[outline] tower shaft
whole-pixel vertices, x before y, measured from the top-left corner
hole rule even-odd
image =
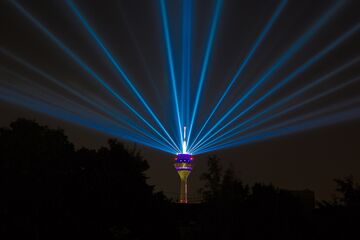
[[[187,180],[190,173],[190,171],[186,170],[181,170],[183,171],[178,171],[178,173],[180,177],[180,191],[179,202],[182,203],[188,203],[187,190]]]
[[[187,179],[191,172],[192,168],[192,158],[190,154],[178,154],[175,161],[174,165],[178,174],[180,178],[180,189],[179,202],[182,203],[188,203]]]

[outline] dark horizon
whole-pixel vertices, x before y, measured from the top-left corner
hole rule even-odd
[[[350,121],[345,123],[308,131],[298,134],[252,143],[239,147],[196,156],[194,169],[189,179],[189,193],[191,198],[200,199],[198,191],[204,185],[199,176],[206,170],[206,159],[215,153],[222,161],[221,165],[225,168],[232,164],[238,177],[246,183],[262,182],[266,184],[272,184],[283,189],[294,190],[309,190],[314,191],[316,201],[329,201],[333,200],[335,192],[335,184],[334,179],[338,179],[352,175],[356,181],[360,179],[360,153],[357,142],[353,141],[360,133],[360,126],[359,121]],[[179,180],[173,165],[174,155],[161,152],[143,146],[137,145],[142,154],[151,167],[147,172],[148,182],[155,185],[157,190],[174,199],[178,197]],[[80,128],[76,125],[58,120],[20,108],[24,113],[21,117],[35,120],[41,124],[56,128],[64,129],[69,141],[74,143],[77,149],[83,147],[91,149],[97,149],[107,144],[108,139],[112,137],[84,128]],[[7,118],[1,118],[0,127],[6,127],[19,117],[8,115]],[[135,143],[122,141],[130,147]],[[294,154],[291,162],[288,155]],[[8,107],[0,104],[1,109]]]
[[[308,190],[291,190],[280,188],[272,183],[256,182],[249,184],[237,176],[236,171],[231,165],[224,169],[221,159],[215,156],[208,157],[206,170],[200,175],[204,184],[201,189],[201,198],[197,200],[186,198],[186,190],[177,198],[170,199],[147,182],[148,161],[135,149],[127,146],[115,139],[109,139],[106,145],[96,150],[86,148],[76,149],[62,129],[48,127],[27,119],[18,119],[5,128],[0,128],[1,179],[0,188],[3,195],[0,201],[1,210],[0,215],[0,239],[73,239],[166,239],[193,240],[208,239],[221,240],[232,239],[236,236],[254,239],[349,239],[357,234],[360,218],[360,183],[350,176],[334,179],[336,198],[328,201],[315,201],[314,191]],[[178,154],[177,159],[177,171],[185,171],[183,167],[191,167],[191,156],[187,154]]]

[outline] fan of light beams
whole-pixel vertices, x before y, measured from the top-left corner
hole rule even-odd
[[[6,48],[0,48],[0,54],[24,69],[24,74],[13,70],[8,66],[1,66],[0,99],[15,104],[67,121],[127,140],[133,141],[159,150],[171,153],[189,152],[193,154],[199,154],[293,133],[340,122],[360,118],[359,98],[353,97],[332,104],[318,105],[322,100],[359,83],[359,75],[351,76],[347,79],[343,78],[335,84],[326,84],[350,69],[359,68],[359,56],[343,62],[324,74],[312,74],[307,81],[299,82],[298,77],[310,70],[314,64],[325,63],[327,55],[354,38],[359,37],[360,23],[351,26],[322,46],[310,57],[300,62],[285,74],[278,74],[289,61],[316,37],[319,31],[330,24],[346,6],[346,1],[333,1],[284,51],[278,54],[273,62],[253,80],[247,81],[243,78],[244,72],[254,63],[253,58],[259,51],[277,22],[284,21],[288,3],[284,0],[273,2],[274,9],[238,64],[235,70],[231,69],[218,81],[223,84],[208,86],[215,89],[219,94],[210,98],[204,94],[210,68],[217,68],[212,63],[214,47],[219,43],[215,41],[218,36],[225,3],[221,0],[215,0],[211,5],[211,11],[201,57],[194,57],[193,28],[195,19],[194,12],[194,2],[187,0],[179,1],[180,10],[178,28],[174,29],[175,24],[171,20],[168,1],[162,0],[154,3],[157,7],[163,42],[163,54],[167,64],[164,75],[167,85],[160,79],[149,83],[154,90],[146,89],[137,83],[144,80],[135,80],[128,72],[124,64],[126,60],[114,53],[106,40],[111,36],[100,35],[92,23],[96,20],[85,14],[79,5],[71,0],[63,2],[74,21],[74,25],[86,33],[88,41],[96,45],[96,54],[102,57],[118,76],[126,91],[120,90],[114,80],[105,77],[63,39],[52,31],[39,17],[17,1],[8,2],[19,14],[19,18],[30,23],[33,31],[38,31],[77,67],[81,68],[89,83],[99,87],[99,94],[88,91],[80,86],[58,78],[44,67],[39,66]],[[48,84],[27,78],[29,72]],[[158,96],[157,101],[148,99],[149,91]],[[117,23],[109,23],[115,30]]]

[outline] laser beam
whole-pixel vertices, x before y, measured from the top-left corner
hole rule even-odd
[[[218,20],[220,15],[222,3],[222,0],[217,0],[216,3],[214,15],[212,19],[211,25],[210,32],[207,43],[204,57],[200,73],[199,82],[196,93],[194,105],[191,117],[189,132],[188,137],[188,141],[190,141],[190,139],[194,123],[197,113],[199,102],[203,87],[204,81],[206,76],[209,63],[210,55],[212,49],[215,36],[216,29],[218,24]]]
[[[191,100],[191,91],[190,87],[191,75],[190,76],[191,70],[191,54],[192,44],[191,46],[192,30],[191,26],[192,18],[192,7],[191,0],[184,0],[182,8],[182,20],[183,18],[182,25],[182,70],[181,74],[182,78],[181,93],[181,101],[182,122],[182,126],[187,126],[189,122],[190,106],[189,98]],[[184,137],[185,140],[185,136]]]
[[[273,25],[276,20],[279,16],[284,8],[287,2],[287,0],[283,0],[276,9],[275,11],[258,37],[255,42],[250,51],[244,60],[240,65],[234,76],[228,84],[224,92],[214,107],[213,107],[211,112],[204,123],[203,123],[201,128],[197,134],[193,141],[195,144],[198,138],[201,134],[208,123],[219,107],[238,78],[249,62],[259,46]],[[190,148],[192,145],[191,143]]]
[[[162,23],[164,34],[166,47],[167,57],[169,67],[171,84],[172,88],[174,101],[175,105],[176,116],[178,125],[180,145],[181,146],[183,141],[182,130],[182,126],[179,107],[178,98],[178,94],[176,80],[175,70],[174,66],[171,40],[170,36],[166,6],[165,0],[160,0],[161,10]]]
[[[117,120],[118,123],[125,124],[118,126],[124,128],[124,125],[126,125],[134,131],[139,133],[144,136],[164,146],[168,146],[160,140],[150,134],[140,127],[131,121],[124,115],[116,111],[105,104],[100,102],[94,95],[91,100],[84,95],[63,84],[58,80],[48,74],[43,72],[27,63],[25,63],[27,65],[37,72],[37,73],[42,72],[41,75],[54,83],[58,86],[78,97],[85,102],[104,113],[113,119]],[[85,107],[63,96],[58,94],[53,91],[38,84],[37,83],[26,78],[21,75],[6,69],[0,66],[0,69],[4,72],[6,72],[16,77],[21,80],[27,84],[26,86],[22,86],[22,90],[14,85],[10,85],[15,88],[20,92],[26,88],[32,87],[28,92],[32,93],[31,97],[32,96],[36,98],[42,95],[42,94],[46,94],[47,96],[43,98],[43,101],[47,101],[56,99],[59,103],[70,102],[67,106],[72,106],[67,108],[67,110],[72,109],[76,109],[72,111],[75,113]],[[40,94],[35,94],[37,90],[41,90],[43,92]],[[23,63],[25,62],[15,56],[13,56]],[[175,154],[177,151],[174,147]],[[98,115],[94,113],[94,116]]]
[[[319,21],[318,21],[304,34],[278,59],[274,65],[270,67],[262,77],[239,99],[214,125],[201,139],[197,144],[202,141],[213,131],[232,113],[263,83],[279,68],[299,50],[307,41],[311,39],[316,32],[337,12],[343,4],[343,1],[338,1],[322,16]]]
[[[170,140],[171,141],[175,144],[173,140],[157,116],[144,98],[133,83],[129,78],[125,71],[111,53],[108,49],[105,44],[100,38],[90,25],[83,15],[81,13],[77,7],[73,2],[72,0],[66,0],[67,3],[70,8],[80,20],[83,25],[85,28],[93,38],[109,60],[115,68],[125,81],[132,91],[140,101],[145,108],[159,126]]]
[[[256,101],[229,121],[213,134],[212,133],[211,137],[215,135],[224,129],[245,114],[251,110],[269,96],[278,90],[293,79],[298,75],[303,72],[316,62],[319,60],[336,47],[355,33],[360,29],[360,24],[357,24],[330,44],[325,48],[309,60],[304,64],[299,67],[274,87],[269,90],[269,91]],[[197,144],[205,140],[203,137]],[[238,105],[236,105],[232,109],[233,112]],[[243,101],[244,97],[239,100]],[[220,123],[224,121],[223,118]],[[231,113],[230,111],[226,113]],[[215,128],[215,124],[213,128]],[[208,133],[207,135],[209,135],[209,131]]]
[[[133,137],[133,134],[129,135],[122,131],[118,128],[111,128],[107,125],[99,124],[94,122],[94,118],[90,117],[85,119],[80,117],[78,114],[73,114],[60,108],[50,104],[39,101],[34,100],[33,98],[25,97],[24,96],[8,90],[0,88],[0,98],[4,101],[28,108],[33,110],[53,117],[62,120],[73,123],[77,125],[82,126],[113,136],[118,137],[122,139],[134,141],[149,147],[163,151],[169,152],[168,150],[155,144],[151,141],[144,141]],[[173,153],[172,151],[168,153]]]
[[[318,100],[326,96],[334,93],[354,83],[359,83],[360,77],[353,78],[342,83],[337,86],[327,90],[318,95],[317,95],[299,103],[291,106],[277,113],[273,114],[266,118],[265,118],[258,122],[245,128],[235,132],[234,131],[268,112],[273,109],[282,105],[287,101],[299,95],[321,83],[330,77],[336,74],[336,71],[323,77],[319,79],[313,83],[297,91],[293,94],[287,97],[286,99],[279,101],[265,110],[241,123],[232,129],[217,137],[203,146],[205,147],[211,144],[213,145],[217,143],[217,141],[223,141],[244,132],[277,118],[306,105],[313,102]],[[230,134],[229,137],[225,135]]]
[[[235,141],[211,148],[205,149],[195,153],[200,155],[209,151],[214,151],[220,149],[246,144],[256,141],[266,140],[267,139],[286,135],[319,127],[323,127],[329,125],[346,121],[348,121],[360,118],[360,107],[344,111],[339,111],[356,103],[360,103],[360,99],[359,98],[355,100],[346,101],[339,104],[328,107],[314,113],[309,113],[309,114],[294,118],[290,120],[253,133],[244,136],[240,139],[235,140]],[[328,112],[338,112],[334,114],[327,115]],[[325,115],[325,116],[317,119],[313,119],[317,117],[318,116]],[[297,124],[295,123],[301,121],[306,121],[302,123]],[[287,126],[294,123],[296,124],[292,126]],[[311,119],[307,122],[306,119]]]
[[[69,48],[44,26],[27,11],[18,3],[15,1],[10,2],[26,17],[39,29],[55,43],[59,47],[70,57],[95,79],[114,97],[118,100],[129,110],[138,118],[142,121],[152,130],[162,138],[167,139],[157,130],[139,113],[124,99],[117,93],[93,70],[82,60]],[[174,144],[177,149],[179,145]]]

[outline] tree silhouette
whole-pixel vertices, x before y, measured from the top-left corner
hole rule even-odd
[[[277,188],[271,184],[255,183],[251,186],[245,184],[235,175],[232,164],[223,172],[220,159],[215,156],[211,156],[208,160],[208,170],[201,176],[205,183],[202,191],[204,200],[204,208],[202,212],[203,216],[201,223],[204,229],[206,225],[207,230],[204,234],[204,239],[231,239],[235,236],[246,239],[288,239],[290,235],[296,239],[310,239],[309,228],[309,224],[303,213],[302,205],[300,201],[288,191]],[[281,231],[278,230],[281,225]]]
[[[221,191],[220,195],[222,199],[230,204],[231,202],[235,204],[240,204],[245,202],[248,198],[250,193],[248,185],[244,185],[242,181],[236,177],[236,176],[233,169],[234,169],[233,165],[231,164],[227,169],[224,174],[222,180],[221,187]]]
[[[341,202],[340,203],[348,207],[356,207],[360,208],[360,185],[359,183],[355,183],[354,180],[353,176],[349,175],[351,176],[344,177],[343,179],[337,179],[333,180],[335,181],[337,185],[336,190],[341,196],[337,199]]]
[[[95,151],[83,148],[76,151],[73,145],[61,129],[51,129],[46,126],[42,126],[34,121],[24,119],[20,119],[10,124],[10,128],[0,128],[0,187],[1,195],[0,202],[1,230],[0,239],[140,239],[153,236],[163,236],[175,229],[170,218],[169,204],[163,194],[154,192],[154,187],[147,184],[147,178],[145,173],[149,166],[135,147],[130,149],[115,139],[110,139],[107,146]],[[161,221],[152,216],[160,216]],[[153,231],[164,227],[163,231]]]
[[[96,150],[84,148],[76,149],[61,129],[52,129],[30,120],[18,119],[5,128],[0,128],[0,239],[154,239],[246,239],[350,239],[358,234],[360,210],[359,204],[360,194],[360,186],[351,176],[335,180],[337,185],[336,190],[340,195],[335,202],[324,205],[318,209],[305,209],[305,205],[290,191],[279,189],[271,184],[257,183],[247,185],[236,176],[232,164],[224,170],[219,157],[211,156],[208,161],[208,168],[201,176],[205,186],[201,189],[204,201],[200,204],[189,205],[170,203],[161,192],[154,192],[154,187],[148,184],[146,175],[149,165],[135,146],[130,148],[115,139],[110,139],[107,145]]]
[[[200,193],[202,193],[204,201],[209,201],[217,198],[220,192],[222,176],[222,169],[220,165],[220,160],[217,156],[213,155],[215,156],[210,156],[207,163],[208,168],[207,172],[205,172],[201,175],[200,179],[204,181],[205,181],[204,188],[200,189]]]

